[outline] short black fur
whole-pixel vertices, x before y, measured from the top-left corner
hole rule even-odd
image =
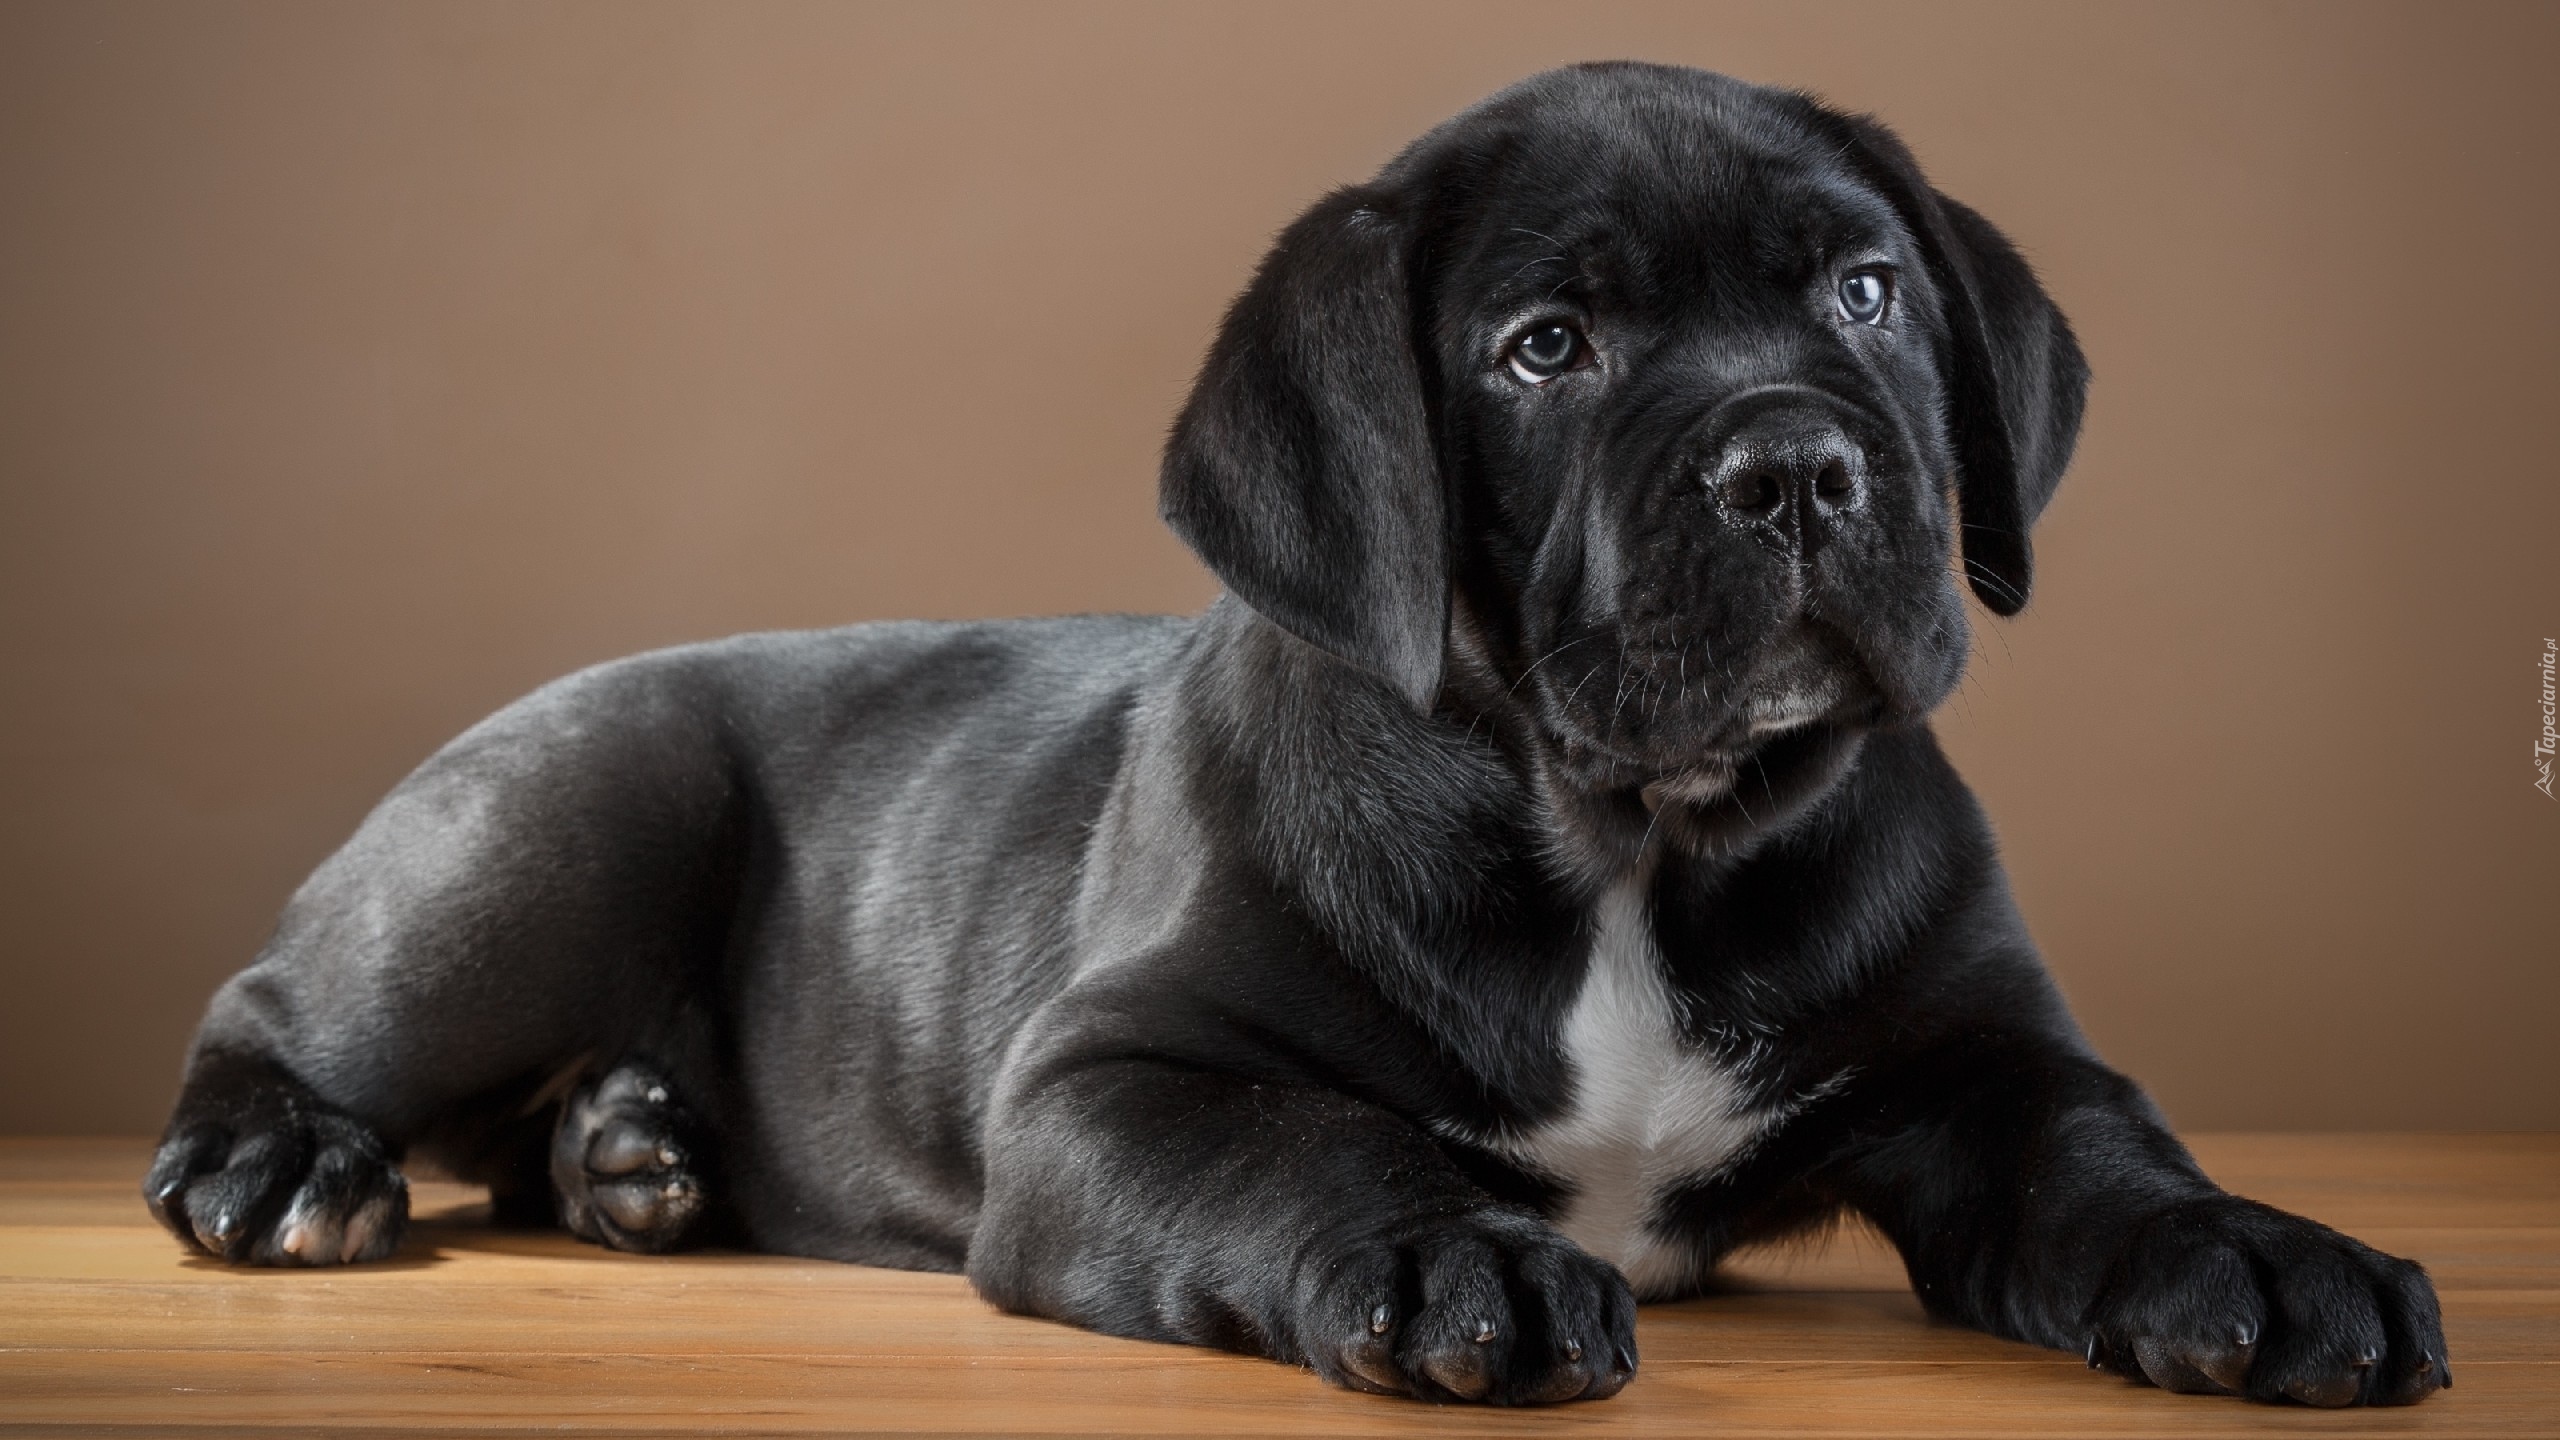
[[[1268,1354],[1351,1388],[1510,1404],[1605,1397],[1635,1373],[1635,1296],[1694,1292],[1728,1249],[1859,1212],[1894,1239],[1932,1313],[2173,1388],[2326,1404],[2409,1402],[2450,1381],[2433,1292],[2416,1266],[2221,1191],[2070,1022],[2008,895],[1988,825],[1927,728],[1971,643],[1957,565],[1994,612],[2026,603],[2030,529],[2071,455],[2087,375],[2069,328],[2017,251],[1977,214],[1935,192],[1890,132],[1797,95],[1664,66],[1600,65],[1542,74],[1459,116],[1290,226],[1228,317],[1166,450],[1163,513],[1229,587],[1199,619],[1092,618],[754,636],[627,659],[546,686],[430,758],[296,894],[263,955],[213,999],[147,1196],[182,1241],[237,1262],[335,1263],[389,1254],[407,1211],[401,1157],[430,1158],[605,1244],[645,1251],[707,1241],[967,1274],[994,1303],[1111,1332]],[[1626,1109],[1626,1079],[1696,1101]]]

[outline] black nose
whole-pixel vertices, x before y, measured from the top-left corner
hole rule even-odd
[[[1806,429],[1767,430],[1736,436],[1724,449],[1708,480],[1710,491],[1730,517],[1746,523],[1774,525],[1793,532],[1794,539],[1809,554],[1825,542],[1836,519],[1862,502],[1865,466],[1858,450],[1838,428],[1825,425]]]

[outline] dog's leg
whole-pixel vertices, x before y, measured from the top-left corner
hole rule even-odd
[[[1256,1081],[1184,1065],[1137,1060],[1086,1064],[1016,1091],[991,1129],[987,1201],[967,1262],[972,1281],[995,1304],[1119,1334],[1240,1350],[1308,1366],[1344,1388],[1522,1405],[1611,1395],[1627,1384],[1636,1363],[1633,1295],[1623,1278],[1530,1213],[1498,1204],[1463,1177],[1429,1138],[1390,1114],[1321,1088]]]
[[[465,734],[398,787],[295,895],[258,961],[218,990],[193,1046],[176,1111],[145,1185],[151,1209],[184,1243],[239,1263],[320,1264],[379,1258],[397,1244],[406,1202],[397,1164],[411,1144],[510,1200],[540,1191],[550,1081],[589,1060],[657,1053],[686,1062],[712,1050],[697,1033],[720,960],[742,857],[745,806],[701,703],[673,676],[637,663],[591,673],[538,693]],[[720,1095],[715,1076],[694,1063],[679,1071],[696,1114],[710,1114]],[[682,1238],[686,1224],[622,1232]]]
[[[2090,1363],[2173,1390],[2327,1405],[2410,1403],[2451,1382],[2434,1290],[2421,1269],[2312,1221],[2228,1194],[2207,1179],[2133,1083],[2048,1035],[1978,1033],[1863,1084],[1875,1116],[1889,1117],[1848,1149],[1832,1175],[1844,1195],[1896,1240],[1923,1301],[1934,1312],[1993,1332],[2087,1353]]]

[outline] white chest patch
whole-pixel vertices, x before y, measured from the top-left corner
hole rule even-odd
[[[1585,978],[1564,1025],[1563,1042],[1573,1070],[1573,1098],[1566,1112],[1529,1133],[1498,1139],[1491,1148],[1573,1191],[1557,1227],[1577,1244],[1620,1269],[1642,1299],[1683,1291],[1696,1279],[1701,1257],[1646,1225],[1662,1192],[1679,1183],[1708,1176],[1741,1157],[1786,1111],[1748,1108],[1745,1088],[1735,1071],[1682,1039],[1649,916],[1646,886],[1630,881],[1611,890],[1598,904],[1598,929]]]

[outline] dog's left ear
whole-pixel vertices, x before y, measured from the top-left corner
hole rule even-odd
[[[1164,519],[1238,597],[1297,636],[1386,679],[1417,706],[1428,706],[1440,684],[1450,603],[1447,510],[1412,340],[1403,230],[1383,195],[1360,186],[1335,192],[1287,228],[1227,317],[1166,447],[1159,500]]]
[[[2074,451],[2089,373],[2071,328],[2015,247],[1980,214],[1934,190],[1901,140],[1872,118],[1823,113],[1842,132],[1848,157],[1889,198],[1917,238],[1943,305],[1940,367],[1949,385],[1949,418],[1957,451],[1963,561],[1974,592],[1995,613],[2012,616],[2025,606],[2033,583],[2029,528],[2052,494]]]

